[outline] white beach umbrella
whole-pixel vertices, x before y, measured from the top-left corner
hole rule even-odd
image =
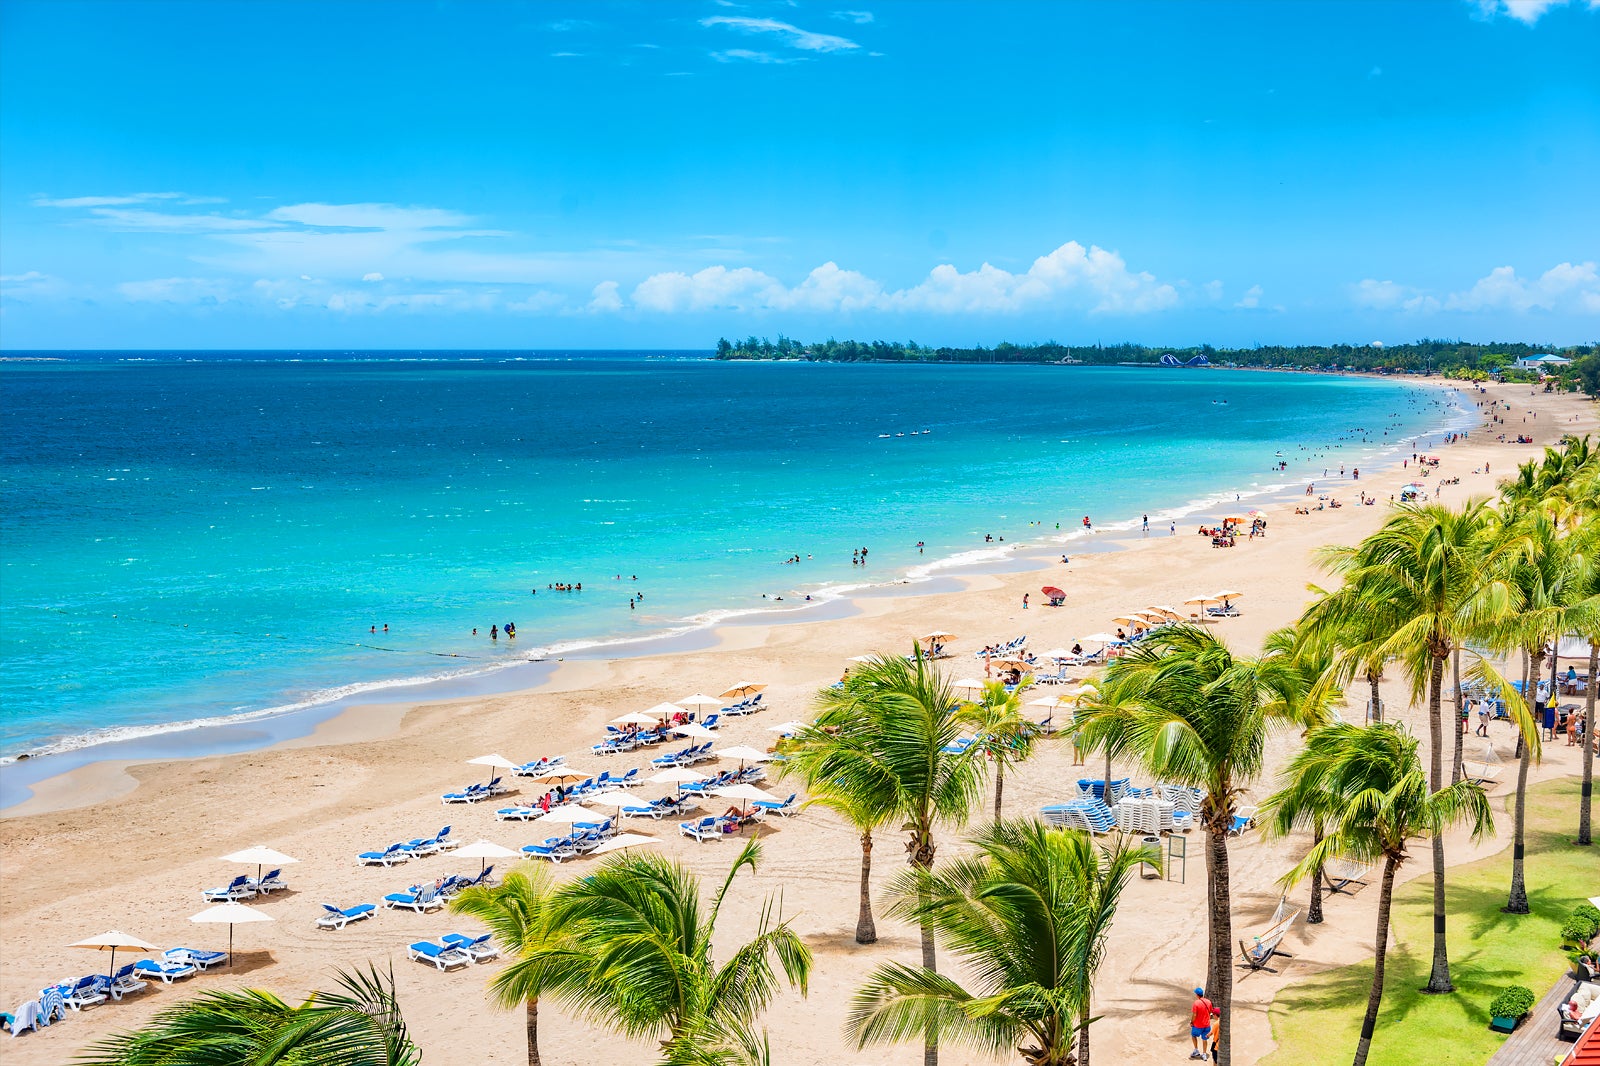
[[[713,795],[724,798],[734,799],[742,801],[741,806],[747,806],[749,802],[758,800],[775,803],[781,802],[780,798],[754,785],[742,783],[721,788],[710,790]]]
[[[111,954],[111,962],[108,976],[115,975],[115,959],[117,950],[122,949],[134,950],[140,954],[155,951],[155,946],[116,930],[111,930],[72,944],[71,947],[99,950],[109,950]]]
[[[1070,694],[1062,693],[1044,696],[1027,702],[1028,706],[1040,707],[1052,709],[1063,707],[1072,703],[1074,698]]]
[[[1155,605],[1147,609],[1173,619],[1181,619],[1186,616],[1171,606],[1161,605]]]
[[[809,723],[797,721],[790,721],[773,726],[767,727],[768,731],[778,733],[785,737],[791,736],[796,733],[809,727]]]
[[[656,720],[660,721],[687,713],[683,707],[670,703],[662,703],[645,710],[644,714],[653,716]]]
[[[698,723],[688,723],[682,726],[674,727],[673,732],[681,736],[708,739],[716,738],[718,734],[714,731]]]
[[[1207,605],[1221,602],[1215,596],[1199,596],[1182,601],[1187,605]]]
[[[534,822],[539,823],[555,823],[574,824],[580,822],[602,821],[604,817],[578,804],[565,804],[553,807]]]
[[[702,707],[715,706],[719,707],[725,705],[726,701],[720,698],[711,696],[701,693],[696,693],[675,702],[684,707]]]
[[[731,686],[720,695],[724,699],[741,699],[765,691],[768,685],[764,683],[749,681],[741,681]]]
[[[482,860],[480,873],[487,868],[487,859],[492,858],[514,858],[518,856],[517,852],[486,840],[481,839],[472,844],[457,849],[452,853],[456,857],[478,857]]]
[[[1044,652],[1042,657],[1051,660],[1063,660],[1075,657],[1071,651],[1063,648],[1057,648]]]
[[[298,863],[298,859],[283,854],[263,845],[257,845],[222,857],[222,861],[246,864],[254,864],[258,866],[257,880],[260,880],[263,867],[267,865],[280,866]]]
[[[273,917],[253,908],[234,901],[230,901],[210,908],[189,917],[191,922],[211,924],[227,924],[229,928],[229,944],[228,951],[229,969],[232,967],[233,925],[276,921]]]
[[[982,691],[985,686],[986,682],[976,679],[969,678],[956,681],[951,684],[951,688],[972,691]]]
[[[690,783],[704,781],[709,779],[708,775],[699,772],[685,767],[673,767],[660,771],[645,780],[649,783]]]
[[[1105,644],[1114,643],[1122,643],[1122,639],[1113,634],[1100,633],[1090,635],[1084,639]]]
[[[519,769],[521,764],[516,763],[498,754],[487,754],[467,760],[468,765],[483,765],[494,769],[513,770]],[[493,773],[491,768],[489,779],[493,780]]]
[[[628,805],[646,806],[650,802],[647,798],[622,787],[609,787],[585,797],[584,803],[617,807],[619,815],[621,807]]]
[[[771,753],[748,746],[740,745],[726,748],[713,753],[719,758],[726,759],[737,759],[743,762],[760,762],[771,761],[774,757]]]
[[[622,833],[608,840],[596,847],[590,854],[598,855],[631,847],[659,843],[657,838],[641,834],[631,833]]]
[[[660,718],[639,712],[631,712],[610,720],[611,724],[622,725],[633,725],[652,726],[660,724]]]
[[[878,657],[873,655],[859,655],[849,657],[847,661],[863,664],[876,661]]]

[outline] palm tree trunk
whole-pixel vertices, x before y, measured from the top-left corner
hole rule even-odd
[[[876,943],[877,937],[871,902],[870,885],[871,859],[873,844],[871,831],[867,830],[861,834],[862,859],[858,921],[854,940],[859,944]]]
[[[1320,862],[1312,872],[1311,896],[1307,914],[1307,924],[1319,924],[1324,921],[1322,879],[1323,881],[1323,866]],[[1314,826],[1313,846],[1320,843],[1324,835],[1320,818]]]
[[[1454,992],[1450,977],[1447,941],[1447,919],[1445,905],[1445,854],[1442,834],[1434,834],[1432,838],[1433,906],[1434,921],[1432,966],[1425,992],[1437,994]],[[1430,792],[1438,792],[1442,786],[1442,755],[1441,694],[1444,666],[1448,655],[1432,654],[1428,695],[1429,704],[1430,754]]]
[[[1226,1020],[1230,1017],[1232,980],[1231,923],[1230,905],[1231,893],[1229,858],[1227,847],[1227,830],[1230,817],[1225,811],[1207,825],[1208,838],[1207,865],[1209,888],[1209,904],[1208,917],[1209,949],[1207,994]],[[1223,1025],[1217,1048],[1218,1066],[1229,1066],[1231,1061],[1230,1046],[1231,1023]]]
[[[994,799],[994,820],[998,823],[1002,817],[1002,802],[1004,782],[1005,758],[996,758],[996,777]]]
[[[931,871],[934,859],[934,852],[931,836],[931,828],[924,827],[916,831],[911,850],[910,864],[925,871]],[[935,942],[932,925],[925,919],[920,925],[921,954],[923,967],[930,972],[937,972]],[[931,1024],[925,1032],[924,1066],[938,1066],[939,1057],[937,1028]],[[922,895],[922,902],[926,903],[926,896]]]
[[[1592,845],[1591,830],[1591,805],[1592,801],[1596,689],[1600,684],[1600,642],[1591,641],[1589,661],[1582,758],[1583,764],[1579,817],[1578,845],[1588,846]]]
[[[525,1026],[527,1049],[527,1066],[541,1066],[541,1061],[538,1044],[538,998],[530,998],[526,1001],[525,1010]]]
[[[1081,1012],[1077,1033],[1077,1066],[1090,1066],[1089,1010],[1086,1005]]]
[[[1507,903],[1502,911],[1511,914],[1528,914],[1529,907],[1525,886],[1524,857],[1526,796],[1527,780],[1531,758],[1531,744],[1519,735],[1518,747],[1519,753],[1517,786],[1514,805],[1514,829],[1511,885]],[[1531,652],[1524,651],[1523,696],[1532,705],[1532,694],[1536,676],[1535,660]],[[1538,721],[1533,724],[1537,731]]]
[[[1370,700],[1370,706],[1371,721],[1374,725],[1382,722],[1382,707],[1380,693],[1381,674],[1369,671],[1367,677],[1369,682],[1371,695]]]
[[[1466,723],[1462,719],[1463,696],[1461,688],[1460,665],[1460,649],[1456,648],[1452,654],[1452,672],[1456,726],[1452,767],[1452,783],[1459,782],[1464,777],[1463,748]]]
[[[1393,857],[1386,856],[1381,885],[1375,951],[1375,969],[1366,1012],[1363,1022],[1352,1066],[1364,1066],[1367,1059],[1382,998],[1393,885],[1396,867]]]

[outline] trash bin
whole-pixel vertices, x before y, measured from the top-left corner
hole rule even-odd
[[[1146,853],[1159,856],[1161,840],[1159,836],[1153,835],[1142,836],[1141,842]],[[1146,860],[1141,862],[1140,874],[1143,879],[1159,879],[1161,875],[1159,866]]]

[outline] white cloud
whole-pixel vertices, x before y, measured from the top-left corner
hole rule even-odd
[[[1491,19],[1503,15],[1532,26],[1549,10],[1567,5],[1570,0],[1475,0],[1476,16],[1485,19]],[[1592,10],[1600,10],[1600,0],[1576,0]]]
[[[191,277],[172,277],[170,278],[125,282],[117,285],[116,289],[127,301],[136,302],[180,304],[218,304],[234,300],[236,293],[233,284],[222,279]]]
[[[1512,266],[1497,267],[1467,289],[1440,295],[1389,281],[1364,280],[1353,287],[1352,296],[1358,305],[1381,310],[1398,310],[1412,312],[1458,311],[1471,312],[1494,311],[1522,313],[1554,311],[1583,314],[1600,314],[1600,270],[1594,260],[1575,264],[1564,262],[1531,279],[1520,277]]]
[[[736,62],[741,61],[762,64],[788,64],[797,60],[777,56],[767,52],[744,49],[730,49],[721,51],[715,51],[711,53],[712,58],[719,62]]]
[[[366,282],[380,282],[384,280],[384,275],[380,272],[368,272],[362,276],[362,280]]]
[[[947,314],[1002,314],[1033,310],[1074,309],[1097,313],[1149,313],[1178,305],[1178,290],[1147,273],[1130,271],[1117,253],[1070,242],[1035,260],[1027,272],[1018,275],[984,262],[978,269],[964,273],[948,263],[936,266],[920,284],[891,292],[868,276],[825,262],[792,289],[768,274],[748,267],[711,266],[691,275],[675,271],[659,273],[642,281],[631,294],[634,304],[644,310],[666,312],[725,310],[797,310],[814,312],[919,311]]]
[[[1261,285],[1254,285],[1247,290],[1238,302],[1234,303],[1234,307],[1244,309],[1251,309],[1259,307],[1263,291]]]
[[[277,208],[267,213],[265,217],[271,220],[325,228],[396,230],[412,231],[463,227],[473,221],[471,217],[458,212],[434,208],[408,207],[382,203],[329,204],[322,203],[305,203]]]
[[[619,283],[615,281],[603,281],[595,286],[592,292],[592,298],[587,306],[587,310],[597,313],[614,312],[622,309],[623,303],[618,291]]]
[[[585,29],[594,28],[597,24],[589,20],[573,18],[554,21],[546,25],[546,29],[557,32],[570,32]]]
[[[583,57],[583,53],[565,51],[549,53],[551,58],[579,58]]]
[[[871,24],[874,20],[874,15],[871,11],[851,10],[832,11],[832,17],[859,25]]]
[[[90,223],[121,231],[172,233],[219,233],[258,230],[274,228],[278,223],[264,219],[224,216],[213,214],[179,214],[136,208],[94,207],[89,209]]]
[[[790,47],[802,51],[824,53],[847,51],[859,48],[859,44],[844,37],[807,31],[789,23],[767,18],[754,18],[742,16],[714,16],[699,20],[704,27],[723,26],[745,33],[775,35]]]
[[[37,197],[32,201],[35,206],[69,209],[133,205],[161,201],[171,201],[186,205],[220,203],[227,202],[221,197],[198,197],[180,192],[144,192],[124,195],[94,196],[85,196],[66,198],[55,198]]]
[[[71,287],[62,279],[36,270],[30,270],[22,273],[0,276],[0,300],[10,301],[31,302],[35,300],[49,300],[67,295]]]

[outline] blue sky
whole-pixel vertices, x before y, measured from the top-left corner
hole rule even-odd
[[[847,336],[961,344],[1035,340],[1227,344],[1463,338],[1595,342],[1600,325],[1600,0],[1421,0],[1414,2],[907,3],[903,2],[275,3],[6,0],[0,7],[0,345],[6,348],[709,347],[719,335]]]

